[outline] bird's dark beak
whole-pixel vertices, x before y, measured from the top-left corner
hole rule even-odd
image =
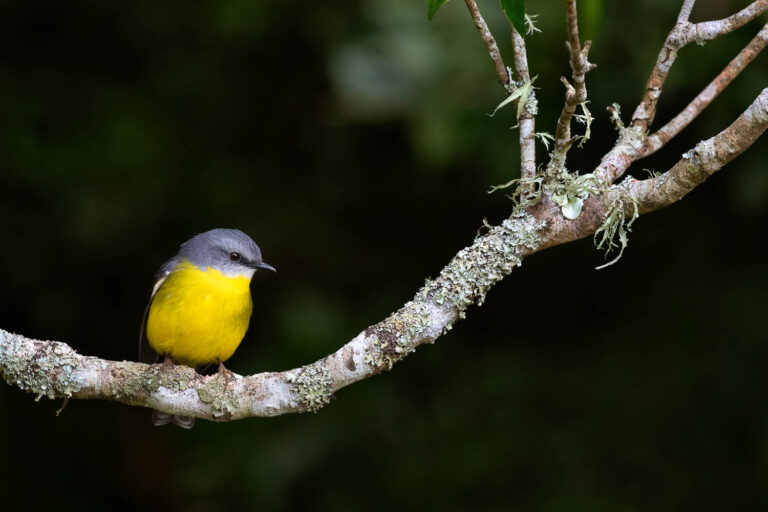
[[[276,269],[272,266],[266,263],[266,262],[261,261],[254,264],[253,267],[259,269],[270,270],[268,271],[276,272]]]

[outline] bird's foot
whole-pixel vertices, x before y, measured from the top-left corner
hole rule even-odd
[[[161,371],[166,372],[167,372],[171,371],[174,366],[174,363],[172,358],[168,356],[167,355],[164,359],[163,363],[161,363]]]
[[[225,388],[227,388],[230,382],[234,381],[236,377],[234,373],[226,368],[223,362],[219,362],[218,370],[217,372],[217,376],[222,377],[225,381]]]
[[[220,375],[223,375],[228,378],[234,378],[234,373],[227,369],[224,364],[223,362],[219,362],[218,368],[218,372],[216,372]]]

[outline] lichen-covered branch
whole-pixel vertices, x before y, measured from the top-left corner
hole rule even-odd
[[[664,83],[679,51],[684,47],[694,41],[701,42],[714,39],[738,29],[764,12],[768,11],[768,0],[756,0],[736,14],[724,19],[693,24],[687,21],[694,2],[685,1],[676,24],[670,32],[664,43],[648,81],[645,95],[633,114],[632,121],[632,126],[642,132],[646,131],[654,119],[657,105]]]
[[[112,361],[81,355],[63,342],[35,340],[0,330],[0,374],[8,384],[42,397],[111,400],[170,413],[219,421],[320,410],[339,389],[389,369],[422,344],[432,343],[464,316],[470,305],[481,305],[490,289],[522,263],[526,255],[600,232],[609,245],[614,234],[625,237],[624,220],[674,203],[756,142],[768,126],[768,87],[733,124],[714,137],[698,144],[666,173],[640,182],[631,178],[615,185],[611,184],[656,142],[646,136],[645,124],[623,125],[617,105],[612,114],[620,139],[590,176],[563,171],[555,180],[538,182],[538,189],[531,189],[532,181],[521,181],[515,196],[520,199],[511,216],[459,251],[434,280],[428,280],[410,301],[382,321],[367,328],[335,352],[309,365],[291,370],[242,376],[225,372],[205,377],[188,367]],[[678,133],[765,45],[766,27],[717,79],[713,90],[706,89],[670,128],[655,134],[662,143]],[[695,1],[685,0],[673,33],[665,44],[675,51],[693,28],[698,27],[707,35],[734,29],[768,8],[768,0],[756,1],[736,15],[714,23],[691,25],[687,21]],[[534,131],[535,99],[531,93],[520,116],[523,178],[535,177]],[[575,86],[567,85],[578,100],[579,75],[589,70],[585,48],[580,49],[575,21],[575,1],[566,0],[566,7],[574,9],[569,17],[569,38]],[[667,54],[657,62],[648,91],[655,90],[635,120],[651,121],[663,80],[674,57]],[[513,29],[517,81],[530,85],[531,81],[523,38]]]
[[[104,399],[153,408],[164,412],[222,421],[254,416],[271,416],[294,412],[315,411],[327,403],[334,392],[350,384],[389,369],[422,343],[431,343],[450,328],[471,303],[482,303],[488,290],[521,263],[522,258],[536,249],[544,223],[525,213],[519,213],[490,230],[456,255],[435,280],[429,280],[413,299],[383,321],[368,328],[334,353],[312,364],[289,371],[253,375],[246,377],[223,373],[211,376],[201,376],[192,369],[182,366],[147,365],[139,363],[109,361],[81,355],[64,343],[30,339],[0,330],[0,373],[6,382],[41,397],[59,398]]]
[[[551,202],[540,202],[528,208],[518,208],[511,217],[476,239],[472,245],[458,252],[436,279],[427,281],[412,300],[381,322],[369,327],[337,351],[309,365],[287,371],[263,373],[245,377],[224,373],[204,377],[187,367],[109,361],[81,355],[64,343],[35,340],[0,330],[0,373],[7,383],[42,397],[56,398],[105,399],[132,405],[150,407],[164,412],[222,421],[254,416],[271,416],[288,413],[316,411],[328,403],[334,392],[348,385],[387,370],[422,344],[431,343],[450,329],[472,304],[482,304],[488,291],[521,263],[524,257],[539,250],[587,236],[598,230],[620,197],[632,197],[642,213],[668,205],[678,200],[753,144],[768,126],[768,91],[767,87],[742,115],[723,132],[699,144],[664,175],[643,181],[628,180],[605,193],[590,197],[581,215],[574,221],[566,220]]]
[[[643,158],[657,151],[689,125],[754,59],[768,44],[768,22],[752,40],[705,89],[700,92],[679,114],[656,132],[648,137],[644,143],[643,151],[637,158]]]

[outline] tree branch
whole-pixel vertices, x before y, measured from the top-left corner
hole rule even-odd
[[[657,103],[665,81],[680,49],[694,41],[701,42],[717,38],[741,27],[750,21],[768,10],[768,0],[757,0],[734,15],[720,20],[691,24],[688,20],[694,1],[686,0],[681,9],[676,25],[670,32],[660,52],[647,84],[645,96],[634,112],[632,119],[632,126],[643,132],[647,130],[655,116]]]
[[[223,421],[253,416],[271,416],[294,412],[316,411],[330,401],[332,393],[348,385],[386,370],[423,343],[431,343],[450,328],[470,304],[483,302],[486,293],[536,248],[544,223],[527,214],[522,213],[493,228],[455,256],[435,280],[429,280],[413,299],[383,321],[368,328],[336,352],[310,365],[284,372],[258,374],[246,377],[222,374],[203,377],[190,368],[177,366],[167,370],[161,365],[109,361],[80,355],[64,343],[34,340],[0,330],[0,373],[7,382],[40,397],[57,398],[105,399],[152,408],[169,413]]]
[[[382,321],[366,329],[334,353],[311,364],[287,371],[242,376],[224,373],[204,377],[186,366],[147,365],[133,362],[118,362],[80,355],[65,343],[35,340],[0,330],[0,373],[7,383],[42,397],[111,400],[170,413],[222,421],[254,416],[267,416],[320,410],[339,389],[389,369],[422,344],[431,343],[451,329],[472,304],[481,305],[490,289],[535,252],[606,230],[606,222],[651,211],[674,203],[752,145],[768,127],[768,87],[733,124],[714,137],[700,143],[665,174],[643,181],[631,179],[609,187],[644,151],[645,130],[617,123],[621,136],[612,150],[604,157],[594,173],[600,188],[590,190],[581,210],[569,221],[551,198],[556,188],[585,177],[567,174],[561,183],[543,184],[543,199],[527,198],[516,207],[512,215],[456,254],[435,280],[428,280],[410,301]],[[732,17],[712,23],[722,27],[710,32],[707,24],[690,25],[687,21],[695,1],[685,0],[676,25],[666,43],[673,50],[692,28],[701,26],[704,34],[724,33],[768,8],[768,0],[758,0]],[[584,75],[589,68],[585,49],[580,49],[575,19],[575,0],[566,0],[569,16],[569,44],[574,77],[573,96],[578,98]],[[526,144],[534,139],[535,100],[531,95],[520,117],[523,172],[535,172],[535,152]],[[718,92],[765,46],[765,26],[756,39],[720,74],[713,89]],[[657,133],[659,140],[676,133],[711,101],[709,87],[681,115],[682,119]],[[517,80],[530,83],[524,40],[513,28]],[[648,88],[659,93],[674,56],[666,56],[658,61]],[[499,63],[506,73],[490,32],[481,30],[495,64]],[[639,119],[651,120],[659,94],[654,92],[642,112],[651,116]],[[473,0],[466,0],[474,19],[482,19]],[[517,197],[525,197],[523,183]]]
[[[7,383],[42,397],[56,398],[105,399],[132,405],[151,407],[165,412],[221,421],[233,420],[251,416],[273,416],[288,413],[316,411],[329,402],[334,392],[348,385],[386,370],[424,343],[432,343],[451,328],[471,304],[482,304],[487,292],[533,252],[593,234],[606,217],[612,200],[617,194],[628,193],[637,199],[642,213],[666,206],[678,200],[754,143],[768,126],[768,91],[767,87],[743,114],[723,132],[699,144],[664,175],[643,181],[629,180],[630,189],[618,184],[605,194],[591,197],[585,205],[585,211],[574,221],[565,220],[551,202],[542,202],[531,208],[531,214],[521,210],[459,252],[434,280],[429,280],[413,299],[383,321],[368,328],[333,354],[309,365],[289,371],[263,373],[245,377],[223,374],[203,377],[184,365],[166,368],[161,365],[109,361],[81,355],[64,343],[34,340],[0,330],[0,372]]]
[[[656,152],[685,128],[740,74],[768,44],[768,22],[752,40],[705,89],[701,91],[690,104],[674,118],[645,141],[643,150],[637,159],[646,157]]]
[[[521,179],[532,178],[536,175],[535,128],[535,117],[537,113],[537,101],[532,87],[525,105],[518,120],[521,155]],[[511,27],[516,77],[517,81],[522,84],[531,81],[527,58],[527,52],[524,38],[518,33],[514,26]]]

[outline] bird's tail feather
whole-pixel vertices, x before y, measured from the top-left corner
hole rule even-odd
[[[187,430],[191,429],[194,426],[195,418],[190,416],[174,415],[160,411],[152,410],[152,423],[156,426],[162,426],[170,423]]]

